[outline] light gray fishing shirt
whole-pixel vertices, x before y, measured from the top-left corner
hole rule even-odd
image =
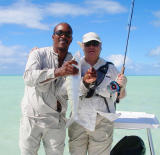
[[[53,51],[53,47],[46,47],[44,48],[40,48],[31,52],[29,55],[25,70],[24,76],[25,88],[24,96],[22,100],[21,106],[22,110],[22,114],[31,118],[36,119],[36,122],[39,122],[40,125],[44,127],[53,125],[54,127],[58,123],[60,115],[60,113],[56,111],[57,109],[57,100],[61,103],[62,107],[61,115],[62,114],[65,118],[65,113],[67,109],[66,96],[62,94],[66,94],[64,87],[65,77],[59,77],[55,78],[54,71],[58,66],[58,54]],[[71,60],[72,58],[72,54],[68,53],[64,61]],[[47,79],[51,79],[49,81],[45,82]]]
[[[96,88],[95,93],[92,97],[88,98],[85,97],[88,91],[85,87],[86,86],[81,85],[81,95],[79,103],[78,114],[78,116],[79,120],[77,122],[86,128],[90,130],[94,130],[95,129],[96,119],[98,113],[101,115],[107,115],[107,118],[111,120],[111,121],[115,119],[115,116],[111,114],[114,113],[115,113],[115,105],[114,103],[116,99],[116,95],[115,94],[111,94],[107,89],[107,87],[110,83],[111,81],[115,81],[117,77],[118,73],[118,71],[114,65],[110,64],[109,65],[108,70],[105,76],[105,77],[99,86]],[[84,75],[91,66],[86,62],[84,58],[81,61],[81,71],[83,77]],[[100,58],[99,58],[97,62],[93,67],[97,70],[100,67],[106,64],[106,62],[104,59]],[[108,105],[108,109],[107,106],[106,106],[104,98],[106,99]],[[109,112],[110,110],[110,114]]]

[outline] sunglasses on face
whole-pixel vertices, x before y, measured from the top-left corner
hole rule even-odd
[[[63,36],[64,35],[69,38],[72,37],[72,33],[69,31],[65,31],[60,30],[56,31],[53,33],[59,36]]]
[[[100,43],[98,41],[92,40],[94,41],[91,41],[84,43],[84,46],[87,47],[91,46],[91,45],[95,47],[98,47]]]

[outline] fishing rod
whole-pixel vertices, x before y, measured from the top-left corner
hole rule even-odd
[[[121,69],[121,74],[124,74],[125,68],[126,57],[128,48],[128,44],[129,40],[131,27],[132,19],[133,15],[134,5],[135,0],[132,0],[131,7],[131,12],[128,25],[128,33],[126,43],[125,52],[124,56],[123,65]],[[108,90],[112,93],[117,92],[118,93],[116,102],[119,103],[119,98],[118,98],[120,94],[120,90],[121,88],[117,82],[116,81],[112,81],[108,87]]]
[[[133,15],[134,5],[135,0],[132,0],[132,4],[131,11],[130,19],[128,27],[128,32],[126,44],[125,52],[123,64],[122,68],[121,73],[124,74],[125,68],[126,54],[127,56],[128,45],[130,34],[131,27],[132,19]]]

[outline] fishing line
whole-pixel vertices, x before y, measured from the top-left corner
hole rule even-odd
[[[121,74],[124,74],[125,68],[126,57],[128,48],[128,44],[129,40],[131,27],[132,19],[133,15],[134,5],[135,0],[132,0],[131,6],[131,10],[128,26],[128,33],[126,43],[125,51],[123,63],[121,71]],[[119,102],[119,98],[118,98],[120,94],[120,89],[121,89],[119,85],[116,81],[112,81],[108,87],[107,87],[110,92],[113,93],[117,92],[118,93],[116,102],[118,103]]]

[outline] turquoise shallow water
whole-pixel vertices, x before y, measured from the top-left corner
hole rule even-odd
[[[20,103],[23,96],[24,90],[24,85],[23,80],[21,76],[0,76],[0,144],[1,148],[0,151],[0,155],[18,155],[20,154],[18,146],[19,122],[21,114],[20,109]],[[137,111],[141,112],[143,111],[149,113],[155,114],[160,121],[160,76],[129,76],[128,78],[127,93],[127,97],[120,102],[117,107],[118,110],[129,111]],[[146,134],[146,130],[124,130],[116,129],[114,133],[114,140],[113,145],[119,141],[123,136],[128,135],[137,135],[141,137],[144,141],[147,148],[147,152],[146,155],[149,155],[149,148]],[[160,155],[159,143],[160,145],[160,128],[158,129],[152,129],[152,136],[156,155]],[[69,155],[68,150],[68,138],[66,138],[66,145],[64,155]],[[39,151],[39,155],[44,155],[43,147],[41,147]]]

